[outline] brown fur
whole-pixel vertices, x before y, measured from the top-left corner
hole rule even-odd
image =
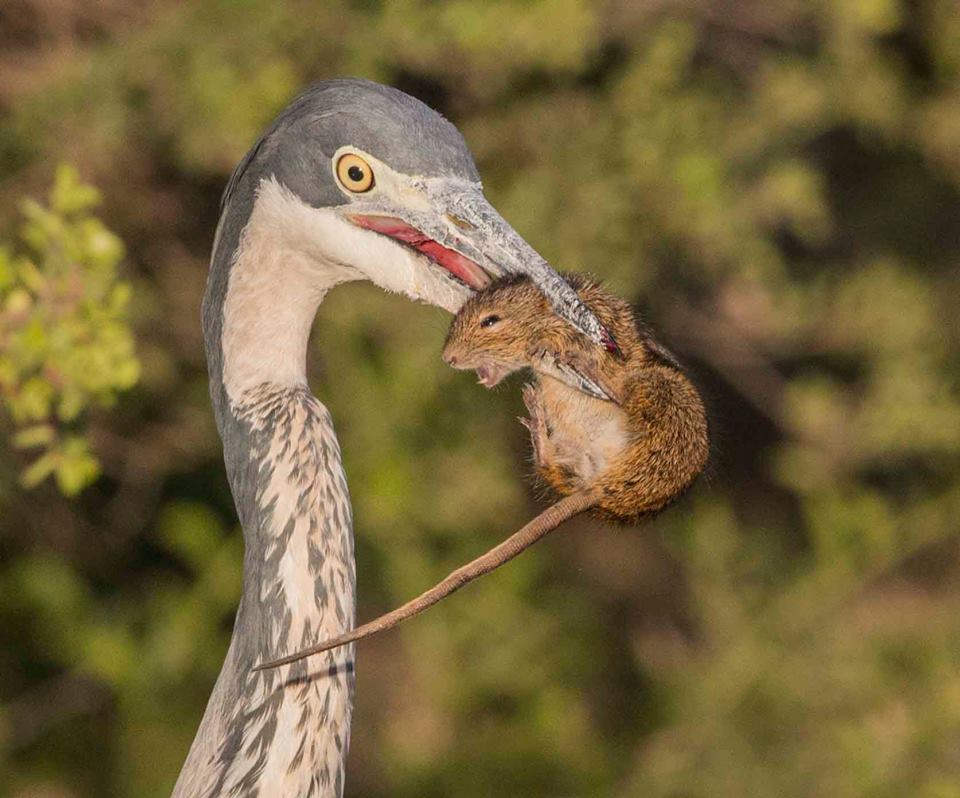
[[[567,276],[568,282],[619,342],[621,358],[598,347],[553,313],[542,294],[527,279],[498,282],[467,301],[453,322],[444,349],[444,358],[457,368],[479,369],[492,385],[507,374],[528,366],[534,370],[534,382],[524,392],[538,475],[561,496],[592,488],[600,492],[598,508],[606,517],[629,522],[665,507],[689,487],[706,463],[709,450],[707,418],[701,398],[672,355],[656,341],[645,327],[639,326],[629,305],[587,278]],[[574,367],[592,375],[614,401],[609,402],[586,395],[538,369],[543,352],[555,354]],[[618,447],[615,433],[604,434],[619,427],[624,440]],[[480,323],[493,315],[501,320],[486,327]]]
[[[524,389],[535,459],[540,476],[563,497],[502,543],[458,569],[413,600],[349,632],[255,669],[271,668],[355,641],[392,627],[429,608],[464,585],[501,566],[573,516],[589,510],[615,520],[632,521],[662,508],[681,494],[704,468],[708,452],[707,420],[701,399],[670,353],[658,344],[646,329],[638,326],[629,306],[588,279],[566,278],[619,344],[620,354],[612,354],[592,343],[554,314],[543,295],[528,281],[509,280],[496,283],[469,300],[454,319],[444,350],[444,359],[455,367],[477,369],[483,383],[491,386],[513,371],[532,366],[535,382]],[[602,389],[612,401],[590,397],[550,374],[544,365],[558,359]],[[496,316],[496,323],[482,323]]]

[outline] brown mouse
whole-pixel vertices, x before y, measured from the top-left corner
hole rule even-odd
[[[529,366],[535,379],[524,388],[524,400],[531,418],[522,420],[530,430],[537,473],[561,498],[504,542],[454,572],[431,589],[398,608],[343,635],[260,667],[273,667],[351,642],[392,627],[429,607],[467,583],[499,567],[573,516],[588,510],[608,519],[629,523],[662,509],[685,491],[704,468],[709,453],[708,420],[699,394],[671,354],[637,321],[629,305],[593,281],[575,274],[565,278],[619,344],[619,352],[609,352],[595,345],[554,313],[547,300],[528,279],[509,278],[495,283],[466,302],[453,321],[443,351],[443,359],[455,368],[475,370],[484,386],[493,387],[507,375]]]

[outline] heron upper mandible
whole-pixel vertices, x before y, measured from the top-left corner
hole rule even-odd
[[[222,796],[341,797],[352,707],[354,649],[345,648],[274,670],[253,672],[254,665],[352,629],[355,615],[355,578],[351,507],[338,444],[327,409],[309,393],[305,372],[308,337],[318,306],[333,286],[360,279],[455,312],[471,291],[506,273],[528,274],[566,319],[602,346],[617,347],[573,291],[486,201],[472,156],[456,127],[421,102],[397,90],[364,80],[340,79],[318,83],[296,98],[277,118],[233,172],[223,197],[202,314],[212,400],[230,484],[245,540],[242,593],[228,653],[173,793],[176,798],[218,798]]]

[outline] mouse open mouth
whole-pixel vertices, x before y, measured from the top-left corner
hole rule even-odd
[[[507,370],[493,363],[484,363],[475,368],[475,372],[477,375],[479,384],[483,385],[488,388],[492,388],[501,382],[507,374]]]
[[[491,278],[487,272],[473,261],[453,250],[443,246],[420,231],[398,218],[389,216],[351,214],[348,218],[355,224],[366,229],[383,234],[416,250],[444,269],[467,286],[475,290],[481,290],[490,284]]]

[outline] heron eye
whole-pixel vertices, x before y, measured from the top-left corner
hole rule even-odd
[[[480,327],[487,328],[492,326],[501,320],[498,315],[493,314],[483,318],[480,323]]]
[[[342,185],[351,192],[362,193],[371,189],[374,184],[374,176],[370,165],[362,158],[355,154],[349,153],[344,155],[337,161],[336,170],[337,176]]]

